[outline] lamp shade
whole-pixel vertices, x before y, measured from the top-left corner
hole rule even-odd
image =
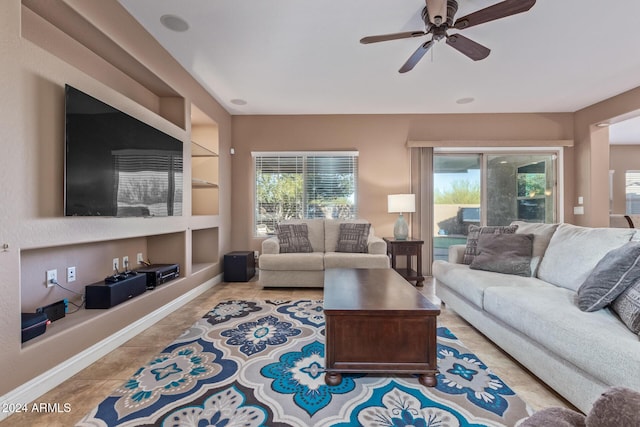
[[[388,195],[388,213],[404,213],[415,212],[415,194],[396,194],[394,195]]]

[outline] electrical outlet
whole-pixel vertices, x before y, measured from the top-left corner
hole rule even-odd
[[[67,267],[67,282],[74,282],[76,279],[76,267],[74,266],[72,267]]]
[[[113,272],[114,271],[118,271],[119,269],[119,258],[113,258],[112,265]]]
[[[129,261],[128,256],[123,256],[122,258],[123,268],[125,271],[128,270],[129,270]]]
[[[57,281],[57,269],[52,269],[54,270],[47,270],[46,273],[46,280],[45,284],[47,288],[55,286],[55,284]]]
[[[143,259],[143,254],[141,253],[137,253],[137,264],[143,264],[144,258]]]

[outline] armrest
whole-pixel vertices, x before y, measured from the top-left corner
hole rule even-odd
[[[450,245],[448,253],[448,261],[451,263],[462,264],[463,262],[466,245],[464,244],[459,244],[457,245]]]
[[[280,250],[279,241],[277,237],[271,237],[267,239],[265,239],[262,243],[262,254],[276,254],[280,253]]]
[[[382,238],[375,236],[370,235],[368,238],[368,254],[382,254],[386,255],[387,251],[386,242]]]

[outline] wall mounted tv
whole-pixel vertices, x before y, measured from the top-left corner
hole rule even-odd
[[[73,87],[65,85],[65,216],[113,216],[120,217],[145,216],[182,216],[183,168],[182,142],[116,109]]]

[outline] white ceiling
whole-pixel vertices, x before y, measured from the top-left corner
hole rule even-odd
[[[530,11],[467,29],[460,33],[492,49],[488,59],[474,62],[440,41],[410,73],[400,74],[396,71],[428,36],[363,45],[358,40],[364,36],[425,29],[420,16],[425,0],[188,0],[118,0],[231,114],[352,114],[524,112],[572,112],[640,85],[640,0],[538,0]],[[187,32],[174,32],[161,25],[160,17],[166,14],[176,15],[187,21],[190,27]],[[456,18],[498,2],[494,0],[460,0]],[[476,100],[460,106],[455,100],[469,97]],[[234,99],[246,100],[247,104],[240,107],[230,102]]]
[[[640,145],[640,116],[614,124],[609,127],[609,139],[611,144],[630,145]]]

